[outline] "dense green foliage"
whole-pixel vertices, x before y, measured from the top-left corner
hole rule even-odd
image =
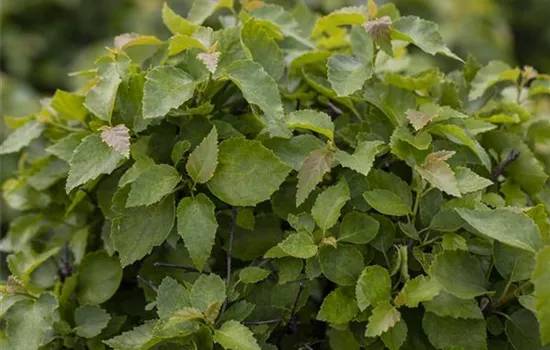
[[[471,57],[465,63],[445,45],[435,24],[413,16],[401,16],[392,4],[345,8],[319,18],[300,3],[291,11],[257,1],[196,1],[185,20],[165,4],[161,17],[173,35],[167,40],[133,34],[120,35],[93,69],[76,73],[90,80],[78,92],[56,91],[37,114],[5,120],[15,130],[0,147],[0,155],[21,152],[18,171],[2,185],[3,200],[20,213],[1,242],[12,275],[1,288],[0,345],[8,349],[243,349],[540,349],[550,345],[550,159],[549,78],[528,67],[517,69],[495,60],[482,67]],[[447,74],[436,68],[417,71],[406,53],[412,47],[429,55],[458,62],[462,68]],[[224,29],[216,30],[201,25],[215,13]]]

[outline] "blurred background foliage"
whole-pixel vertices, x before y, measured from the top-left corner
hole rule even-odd
[[[161,38],[168,38],[168,31],[163,27],[160,13],[164,0],[9,0],[0,2],[0,59],[1,67],[0,80],[1,96],[0,115],[17,117],[24,116],[39,110],[39,98],[53,94],[56,88],[72,90],[82,82],[68,76],[69,72],[92,68],[94,57],[99,57],[105,46],[112,46],[112,38],[121,33],[134,32],[157,35]],[[541,72],[550,72],[550,24],[547,17],[550,12],[550,0],[394,0],[403,15],[412,14],[437,22],[447,44],[463,58],[472,53],[482,64],[495,59],[502,60],[512,65],[531,65]],[[324,13],[345,6],[366,4],[366,0],[301,0],[317,11]],[[1,158],[0,181],[17,168],[17,154]],[[169,5],[180,14],[185,15],[193,0],[168,0]],[[3,204],[0,213],[3,233],[12,215]],[[289,8],[298,2],[291,0],[266,0]],[[0,140],[9,132],[3,125],[0,135]],[[378,0],[379,5],[388,1]],[[432,58],[422,56],[424,60]]]

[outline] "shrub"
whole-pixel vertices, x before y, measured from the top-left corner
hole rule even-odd
[[[57,91],[39,113],[22,119],[6,119],[15,130],[0,148],[2,154],[23,151],[16,176],[3,184],[3,196],[9,205],[22,212],[1,243],[12,275],[2,287],[2,342],[10,349],[62,348],[169,349],[360,349],[450,349],[537,349],[550,342],[550,189],[547,184],[550,161],[550,122],[544,100],[550,89],[550,78],[527,67],[521,70],[496,61],[481,67],[470,57],[461,69],[447,74],[408,59],[409,48],[463,62],[445,46],[434,24],[415,17],[401,17],[393,5],[346,8],[318,19],[301,4],[291,12],[257,1],[245,1],[238,13],[230,1],[196,2],[185,20],[165,5],[162,18],[174,35],[168,40],[134,34],[119,35],[105,56],[98,58],[96,69],[76,74],[90,77],[90,83],[77,92]],[[218,10],[225,29],[215,30],[199,25]]]

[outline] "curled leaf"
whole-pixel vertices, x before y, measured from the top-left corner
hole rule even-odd
[[[383,17],[365,22],[363,25],[363,27],[369,34],[372,38],[376,40],[385,39],[389,38],[391,32],[391,28],[392,21],[389,16],[383,16]]]

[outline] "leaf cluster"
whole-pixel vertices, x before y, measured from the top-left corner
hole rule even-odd
[[[195,1],[186,19],[165,5],[161,17],[173,35],[166,40],[132,33],[120,35],[92,70],[74,73],[89,77],[89,83],[76,92],[58,90],[35,115],[6,121],[15,130],[0,147],[0,154],[21,152],[18,173],[1,186],[5,202],[21,213],[0,243],[12,275],[1,287],[0,344],[7,349],[236,349],[542,349],[550,343],[550,147],[550,120],[543,106],[550,93],[550,78],[527,67],[521,70],[496,61],[482,67],[471,57],[465,63],[445,45],[434,23],[401,14],[392,4],[344,8],[319,18],[301,2],[290,11],[260,1]],[[421,68],[406,53],[412,49],[460,62],[462,69],[445,73],[435,67]],[[222,27],[216,30],[201,24],[215,13]]]

